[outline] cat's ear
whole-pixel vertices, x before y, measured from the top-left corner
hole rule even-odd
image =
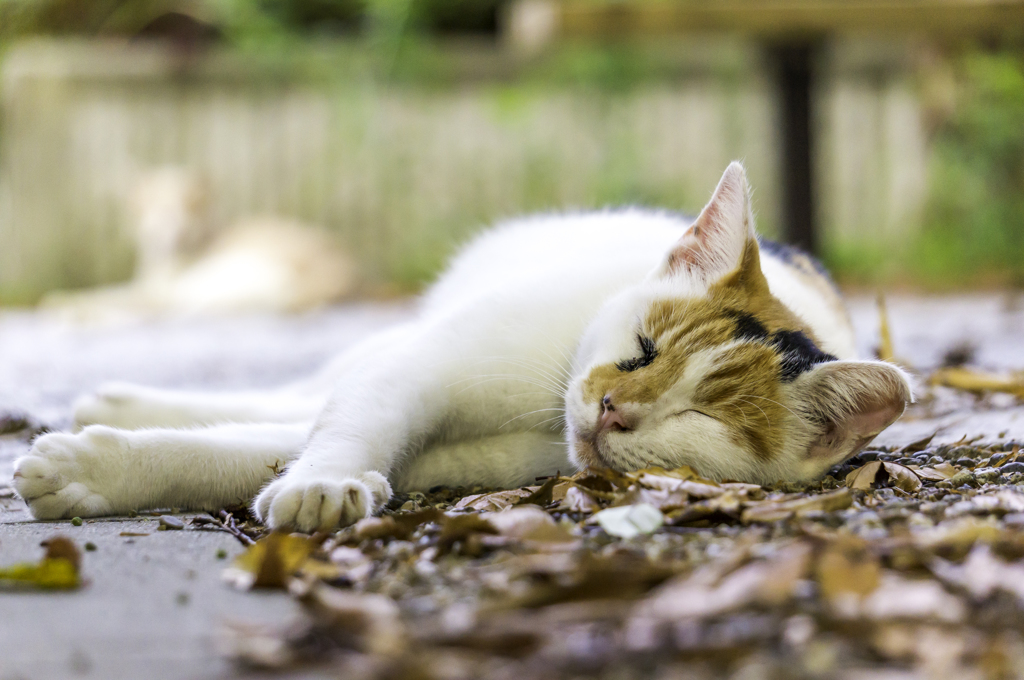
[[[808,451],[809,457],[837,464],[857,454],[878,434],[900,417],[913,397],[907,374],[896,365],[875,361],[833,361],[821,364],[801,377],[794,386],[797,391],[799,409],[805,413],[816,429]]]
[[[707,283],[711,283],[740,268],[751,258],[744,256],[752,249],[756,255],[757,245],[749,198],[750,191],[744,168],[739,162],[732,162],[725,171],[711,199],[694,222],[673,247],[663,265],[662,274],[668,276],[684,274],[696,277]]]

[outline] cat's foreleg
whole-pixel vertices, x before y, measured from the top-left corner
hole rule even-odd
[[[79,398],[73,406],[75,430],[94,424],[100,424],[123,429],[195,427],[234,422],[255,423],[283,423],[312,421],[317,417],[339,380],[357,379],[368,356],[386,353],[406,336],[409,325],[400,325],[374,334],[344,351],[313,375],[276,389],[221,392],[164,389],[119,382],[105,384],[94,393]]]
[[[51,433],[38,438],[29,453],[16,461],[13,485],[37,519],[118,514],[148,508],[214,509],[250,500],[259,489],[299,453],[309,434],[311,423],[291,424],[231,424],[199,429],[167,429],[121,430],[99,425],[89,426],[77,434]]]
[[[123,429],[197,427],[233,422],[244,423],[287,423],[312,421],[322,409],[329,393],[287,388],[262,391],[256,390],[232,392],[207,392],[163,389],[125,383],[109,383],[102,386],[94,393],[79,398],[73,406],[75,429],[79,430],[89,425],[100,424]]]
[[[262,490],[253,505],[257,514],[273,528],[315,531],[352,523],[370,514],[392,495],[388,478],[397,461],[419,449],[448,411],[449,385],[459,380],[460,368],[466,361],[466,336],[456,329],[429,328],[410,329],[401,342],[362,356],[361,368],[342,378],[313,429],[310,440],[299,459],[290,464],[285,474]]]

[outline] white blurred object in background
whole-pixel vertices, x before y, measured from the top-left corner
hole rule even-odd
[[[352,291],[356,280],[354,262],[330,233],[288,218],[268,216],[246,218],[224,226],[211,219],[207,209],[210,199],[196,175],[180,167],[167,167],[145,172],[132,193],[131,206],[136,242],[136,265],[133,279],[125,284],[80,291],[60,291],[46,295],[40,304],[73,320],[100,322],[142,316],[195,316],[258,311],[289,312],[318,307],[343,298]]]

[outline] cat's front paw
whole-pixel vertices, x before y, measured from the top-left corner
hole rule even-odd
[[[79,434],[51,433],[37,439],[29,453],[15,461],[13,485],[15,490],[28,505],[31,513],[37,519],[53,519],[111,514],[113,509],[103,476],[108,467],[103,459],[123,455],[126,445],[123,438],[116,430],[100,426],[88,427]]]
[[[369,516],[390,498],[392,491],[387,479],[380,473],[371,471],[342,479],[318,478],[308,474],[302,476],[287,474],[270,484],[257,496],[253,506],[256,514],[262,521],[273,529],[295,530],[310,533],[317,531],[329,531],[341,526],[347,526]]]

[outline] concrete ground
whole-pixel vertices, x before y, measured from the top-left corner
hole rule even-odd
[[[157,520],[116,518],[89,521],[77,528],[66,522],[33,522],[8,488],[13,460],[29,447],[22,438],[0,436],[0,564],[39,559],[41,541],[60,532],[98,549],[84,554],[83,571],[89,585],[72,593],[0,593],[0,680],[42,680],[50,678],[219,678],[245,675],[218,656],[216,634],[225,622],[274,623],[293,615],[295,606],[284,594],[238,592],[220,583],[219,549],[235,555],[242,547],[231,535],[195,530],[156,532]],[[347,306],[290,318],[252,317],[211,321],[141,323],[113,328],[74,328],[36,314],[12,313],[0,316],[0,411],[20,410],[53,427],[68,427],[73,397],[108,379],[126,380],[164,386],[201,386],[213,389],[268,385],[308,373],[340,349],[372,331],[409,316],[408,304]],[[1024,369],[1024,296],[977,295],[952,298],[895,297],[889,303],[896,353],[922,372],[935,367],[949,348],[966,340],[976,346],[975,363],[994,370]],[[1012,399],[999,396],[980,400],[942,391],[880,437],[879,444],[900,445],[938,431],[937,441],[956,441],[964,435],[995,441],[1024,441],[1024,409]],[[863,352],[877,344],[877,316],[872,299],[856,297],[850,301]],[[136,537],[121,536],[122,532],[150,534]]]

